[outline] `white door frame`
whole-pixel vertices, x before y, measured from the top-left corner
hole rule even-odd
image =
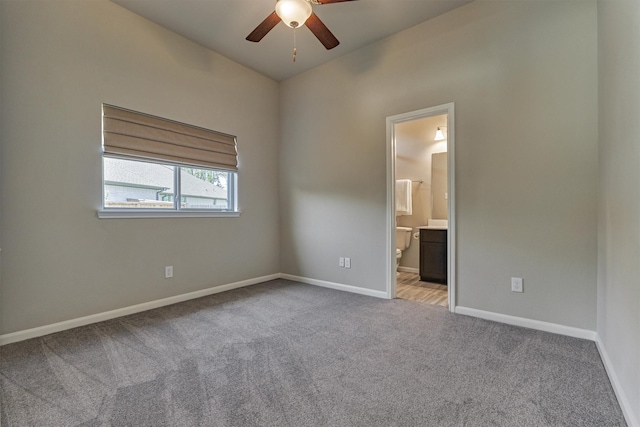
[[[395,125],[400,123],[433,116],[447,114],[447,129],[448,175],[447,179],[448,191],[448,246],[447,250],[448,260],[447,264],[448,276],[448,305],[451,312],[455,312],[456,274],[456,247],[455,174],[455,136],[454,113],[454,102],[441,105],[387,117],[386,121],[387,137],[387,261],[387,281],[386,294],[387,298],[392,299],[396,297],[396,237],[395,174],[396,144]]]

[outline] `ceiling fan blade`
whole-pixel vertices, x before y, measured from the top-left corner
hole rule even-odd
[[[343,2],[352,1],[357,1],[355,0],[316,0],[311,2],[322,5],[324,4],[327,4]]]
[[[328,50],[332,49],[339,45],[340,42],[337,39],[320,19],[316,14],[312,12],[312,13],[305,23],[305,24],[324,46]]]
[[[251,32],[246,38],[246,40],[254,42],[258,42],[271,30],[280,22],[281,22],[281,18],[274,11]]]

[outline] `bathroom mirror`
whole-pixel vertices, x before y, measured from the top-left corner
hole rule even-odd
[[[436,219],[448,219],[447,182],[447,152],[437,153],[432,154],[431,175],[431,202],[432,200],[431,218]]]

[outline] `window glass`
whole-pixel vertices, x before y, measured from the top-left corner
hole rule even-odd
[[[156,209],[174,209],[173,198],[174,188],[174,166],[104,157],[103,175],[104,187],[104,208],[133,208]]]
[[[228,210],[232,203],[230,203],[231,188],[230,183],[230,172],[207,169],[202,169],[181,167],[180,185],[181,205],[181,209],[215,209]]]
[[[103,208],[110,209],[195,210],[236,211],[235,196],[235,172],[200,168],[181,167],[172,165],[121,159],[103,156]],[[179,170],[180,176],[176,176]]]

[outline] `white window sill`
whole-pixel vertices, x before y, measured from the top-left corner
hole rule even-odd
[[[103,219],[126,218],[200,218],[223,217],[240,217],[240,211],[221,211],[199,210],[182,210],[178,211],[174,210],[162,210],[118,209],[110,209],[106,210],[98,210],[97,213],[98,218]]]

